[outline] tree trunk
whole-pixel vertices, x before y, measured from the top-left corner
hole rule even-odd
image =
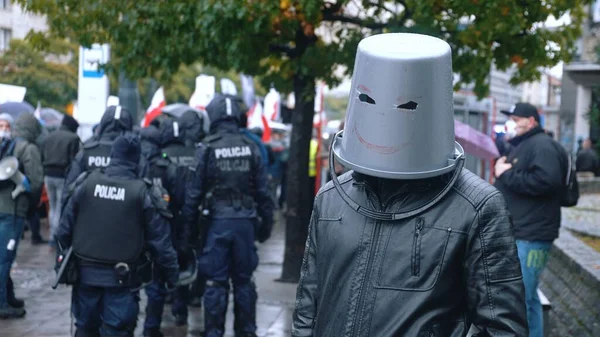
[[[141,118],[139,113],[141,108],[141,104],[139,92],[138,87],[136,81],[131,80],[126,76],[124,71],[121,71],[119,78],[119,89],[118,94],[121,107],[122,106],[129,110],[132,115],[134,125],[138,125]]]
[[[292,117],[292,128],[290,154],[288,163],[287,178],[288,189],[287,196],[285,251],[282,275],[279,281],[294,283],[299,280],[310,218],[312,210],[312,197],[310,193],[314,193],[314,188],[309,188],[308,166],[309,158],[309,147],[312,134],[312,128],[314,112],[314,99],[315,93],[314,78],[296,74],[294,78],[295,107]]]

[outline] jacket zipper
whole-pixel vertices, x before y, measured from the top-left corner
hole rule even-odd
[[[421,233],[423,226],[423,222],[422,218],[416,218],[415,232],[413,240],[412,269],[412,276],[418,276],[420,272],[420,259],[421,237],[422,237]]]
[[[364,295],[369,283],[368,278],[371,272],[373,261],[373,257],[376,247],[376,240],[378,240],[379,235],[381,228],[381,221],[376,220],[370,249],[367,258],[367,265],[363,282],[360,292],[359,299],[359,309],[357,312],[360,316],[364,307]],[[358,331],[359,327],[357,325],[355,319],[354,331],[353,336],[357,336]],[[385,210],[385,204],[381,204],[381,210]]]

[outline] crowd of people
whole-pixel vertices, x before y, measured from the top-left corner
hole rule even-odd
[[[145,128],[136,127],[131,113],[121,105],[108,107],[90,140],[81,144],[76,133],[77,123],[71,116],[65,116],[60,129],[49,134],[40,145],[36,143],[42,127],[33,114],[20,114],[14,122],[9,115],[0,115],[1,158],[17,157],[25,191],[13,200],[11,193],[19,182],[2,181],[2,222],[0,240],[3,245],[13,245],[1,255],[0,286],[0,317],[6,319],[23,317],[26,313],[23,300],[15,298],[10,272],[26,222],[35,212],[44,186],[49,200],[50,246],[57,254],[58,282],[73,286],[72,311],[75,317],[76,336],[132,336],[139,310],[137,288],[142,284],[148,298],[143,336],[163,336],[160,329],[165,303],[170,301],[176,325],[187,325],[189,305],[204,305],[206,336],[223,336],[230,282],[235,295],[236,331],[237,336],[256,336],[255,310],[257,297],[252,277],[258,262],[254,241],[265,242],[270,236],[275,205],[281,205],[284,199],[276,196],[282,182],[285,147],[276,134],[274,143],[265,144],[245,127],[245,108],[238,97],[218,94],[206,108],[211,129],[204,129],[203,115],[191,108],[179,117],[162,115]],[[39,237],[38,244],[47,242]]]

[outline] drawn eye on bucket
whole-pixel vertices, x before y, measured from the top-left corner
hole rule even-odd
[[[416,110],[418,103],[411,100],[411,101],[396,106],[397,109]]]
[[[361,93],[358,95],[358,99],[362,102],[375,105],[376,103],[374,99],[367,94],[363,93]]]

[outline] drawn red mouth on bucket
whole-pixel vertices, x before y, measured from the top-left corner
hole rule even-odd
[[[412,145],[412,141],[408,141],[403,143],[396,147],[384,146],[375,144],[368,141],[363,137],[362,137],[357,128],[354,124],[353,131],[356,135],[358,140],[362,144],[368,149],[375,152],[386,155],[390,155],[395,153],[399,151],[404,148],[408,147]]]

